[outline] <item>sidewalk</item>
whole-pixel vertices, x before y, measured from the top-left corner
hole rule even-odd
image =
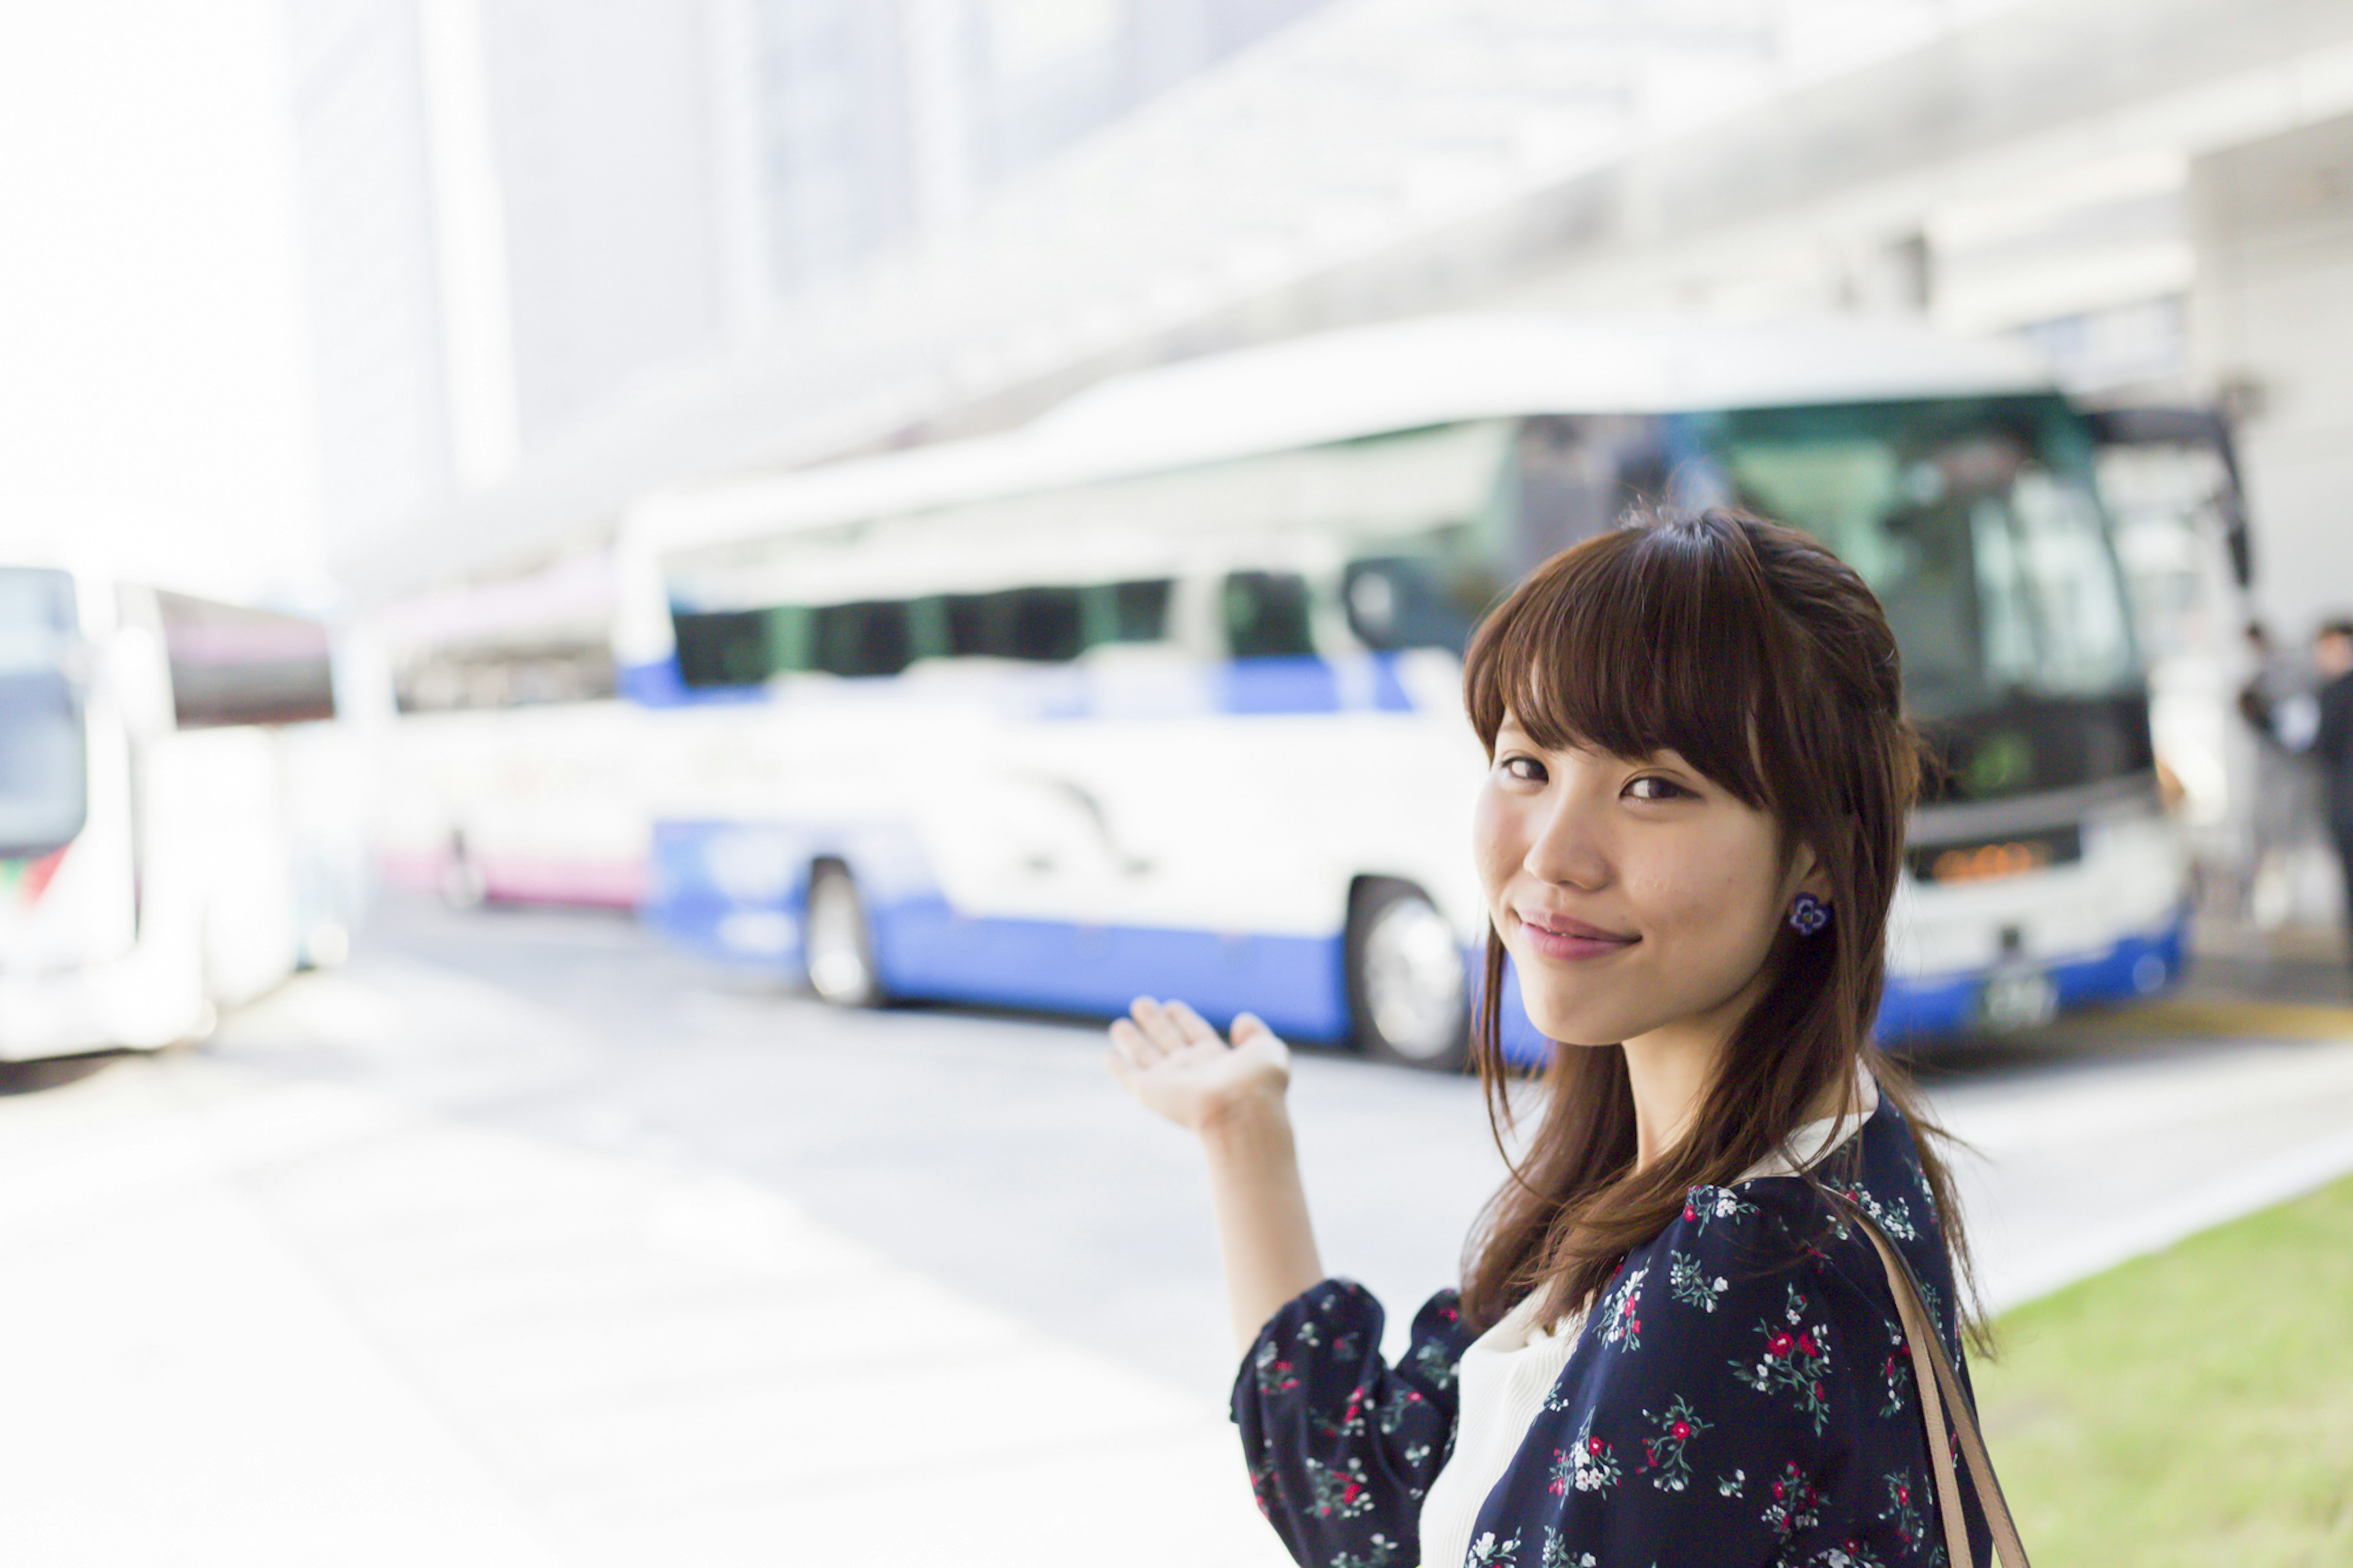
[[[1120,1346],[1166,1341],[1170,1293],[1214,1316],[1211,1277],[1155,1270],[1156,1295],[1104,1296],[1117,1332],[1088,1345],[990,1306],[807,1215],[811,1186],[733,1179],[625,1116],[628,1096],[564,1100],[588,1042],[582,1018],[437,963],[379,954],[344,974],[308,976],[229,1021],[220,1050],[121,1060],[0,1104],[0,1326],[17,1352],[0,1364],[0,1467],[13,1561],[94,1568],[494,1565],[566,1568],[1096,1563],[1219,1565],[1269,1568],[1287,1561],[1252,1509],[1217,1388]],[[2203,967],[2180,996],[2031,1037],[1980,1043],[1969,1069],[1930,1075],[1936,1111],[1989,1157],[1961,1171],[1990,1298],[2007,1305],[2353,1167],[2353,1009],[2233,990]],[[1314,1156],[1328,1257],[1403,1304],[1435,1284],[1491,1174],[1473,1085],[1398,1076],[1312,1053],[1298,1062],[1302,1142]],[[1138,1157],[1120,1187],[1096,1153],[1103,1185],[1050,1231],[1045,1190],[1011,1186],[957,1222],[1040,1268],[1067,1256],[1076,1279],[1124,1246],[1196,1246],[1192,1227],[1120,1228],[1163,1165]],[[1070,1141],[1084,1107],[1051,1101],[1016,1066],[1095,1077],[1096,1064],[1057,1036],[1030,1047],[941,1018],[914,1060],[937,1076],[958,1053],[1002,1060],[993,1094],[1023,1096],[1025,1138]],[[894,1094],[856,1133],[947,1142],[904,1179],[953,1183],[993,1145],[957,1142],[956,1110]],[[843,1112],[838,1079],[765,1079],[744,1123],[779,1136]],[[1383,1184],[1398,1149],[1443,1152],[1456,1186]],[[741,1095],[754,1080],[710,1057],[681,1089]],[[591,1112],[617,1119],[609,1141],[537,1135],[548,1117],[577,1129]]]
[[[0,1100],[0,1328],[21,1351],[0,1376],[11,1560],[52,1564],[605,1564],[1094,1563],[1114,1538],[1124,1563],[1270,1565],[1284,1560],[1250,1504],[1223,1412],[966,1300],[813,1225],[776,1194],[649,1160],[597,1155],[453,1122],[349,1090],[177,1055],[117,1062],[78,1082]],[[375,1005],[337,976],[309,977],[238,1022],[246,1032],[301,1025],[301,1011]],[[495,1031],[552,1027],[512,998],[477,987],[446,1009]]]

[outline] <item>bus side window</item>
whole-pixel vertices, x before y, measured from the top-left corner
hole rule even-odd
[[[1384,557],[1352,561],[1344,573],[1342,595],[1351,631],[1371,650],[1387,651],[1415,647],[1439,647],[1460,653],[1465,648],[1478,616],[1484,612],[1487,584],[1468,581],[1469,574],[1455,574],[1453,582],[1430,560],[1412,557]]]
[[[1018,589],[1002,596],[1008,602],[1006,621],[1008,657],[1039,661],[1065,661],[1076,658],[1083,647],[1081,591],[1073,588]]]
[[[901,673],[913,658],[913,642],[909,626],[909,606],[903,602],[873,601],[826,606],[812,612],[812,626],[816,668],[841,677],[890,676]]]
[[[1031,662],[1060,662],[1075,658],[1083,647],[1082,590],[1067,587],[1036,587],[1008,590],[987,594],[944,595],[942,602],[946,630],[946,650],[951,657],[984,657]]]
[[[763,610],[704,612],[673,612],[674,635],[681,682],[691,689],[755,684],[765,679],[769,673],[769,612]]]
[[[1167,579],[1121,582],[1099,585],[1086,591],[1086,644],[1089,647],[1109,644],[1148,643],[1165,640],[1167,634],[1167,622],[1174,584]]]
[[[155,595],[168,658],[177,727],[184,729],[309,721],[333,718],[335,712],[329,637],[324,625],[304,617],[217,603],[160,590]]]
[[[990,652],[989,616],[989,595],[976,594],[949,594],[940,599],[940,615],[944,627],[945,655],[952,658],[985,657]]]
[[[1240,658],[1314,657],[1315,650],[1311,630],[1309,585],[1303,576],[1291,573],[1236,572],[1226,578],[1221,597],[1222,616],[1230,657]]]

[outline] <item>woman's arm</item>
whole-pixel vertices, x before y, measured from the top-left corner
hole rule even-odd
[[[1140,1102],[1198,1135],[1206,1153],[1237,1345],[1246,1352],[1278,1309],[1323,1279],[1285,1102],[1289,1071],[1288,1047],[1258,1019],[1246,1014],[1236,1020],[1230,1046],[1188,1005],[1138,998],[1127,1018],[1112,1026],[1111,1071]]]

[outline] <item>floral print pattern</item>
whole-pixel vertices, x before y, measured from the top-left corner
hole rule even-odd
[[[1757,1331],[1763,1342],[1752,1366],[1732,1362],[1733,1374],[1760,1394],[1783,1393],[1810,1421],[1817,1435],[1822,1430],[1831,1414],[1830,1382],[1833,1376],[1830,1331],[1818,1321],[1809,1329],[1803,1324],[1809,1310],[1807,1300],[1791,1283],[1780,1324],[1760,1321]]]
[[[1665,1490],[1681,1492],[1689,1483],[1691,1471],[1685,1450],[1690,1442],[1715,1425],[1701,1418],[1685,1395],[1679,1394],[1662,1416],[1653,1417],[1647,1409],[1642,1413],[1645,1422],[1656,1426],[1656,1434],[1642,1440],[1643,1460],[1640,1469],[1650,1475],[1653,1487]]]
[[[1641,1324],[1640,1315],[1641,1289],[1649,1270],[1644,1268],[1623,1270],[1609,1295],[1601,1316],[1603,1342],[1632,1351],[1640,1349]]]
[[[1711,1278],[1697,1257],[1679,1251],[1672,1256],[1670,1261],[1670,1291],[1676,1301],[1711,1314],[1729,1286],[1729,1280],[1719,1274]]]
[[[1620,1479],[1620,1466],[1607,1440],[1592,1435],[1590,1417],[1567,1448],[1554,1450],[1549,1489],[1556,1496],[1566,1496],[1571,1488],[1577,1491],[1598,1491],[1615,1486]]]
[[[1906,1349],[1877,1258],[1859,1228],[1800,1178],[1766,1177],[1692,1191],[1678,1220],[1628,1257],[1578,1330],[1575,1349],[1511,1467],[1485,1500],[1464,1561],[1432,1568],[1942,1568],[1945,1550]],[[1451,1452],[1458,1406],[1457,1363],[1473,1335],[1450,1290],[1423,1306],[1394,1365],[1381,1359],[1382,1310],[1358,1285],[1328,1279],[1285,1306],[1265,1327],[1234,1384],[1233,1408],[1259,1503],[1303,1568],[1411,1568],[1420,1562],[1419,1504]],[[1819,1173],[1885,1228],[1936,1301],[1950,1299],[1950,1278],[1907,1125],[1886,1101]],[[1957,1324],[1938,1308],[1935,1320],[1959,1365]],[[1987,1539],[1971,1500],[1968,1528],[1982,1557]]]

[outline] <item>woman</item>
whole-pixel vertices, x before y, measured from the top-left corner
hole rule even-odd
[[[1878,605],[1855,573],[1803,534],[1745,516],[1647,519],[1585,542],[1544,564],[1485,621],[1465,659],[1466,706],[1492,763],[1475,814],[1474,846],[1490,925],[1475,1052],[1498,1124],[1508,1121],[1497,1010],[1508,958],[1531,1021],[1555,1043],[1540,1125],[1471,1240],[1462,1284],[1424,1305],[1396,1365],[1381,1360],[1382,1309],[1356,1284],[1323,1277],[1284,1111],[1286,1047],[1257,1019],[1237,1018],[1230,1046],[1185,1005],[1141,999],[1113,1029],[1112,1070],[1141,1102],[1198,1133],[1208,1157],[1242,1367],[1232,1400],[1261,1508],[1308,1568],[1468,1564],[1589,1568],[1930,1564],[1946,1557],[1912,1367],[1881,1262],[1826,1188],[1870,1213],[1906,1258],[1957,1364],[1966,1257],[1946,1169],[1915,1135],[1926,1126],[1867,1037],[1883,988],[1885,923],[1917,779],[1916,740],[1902,715],[1898,651]]]

